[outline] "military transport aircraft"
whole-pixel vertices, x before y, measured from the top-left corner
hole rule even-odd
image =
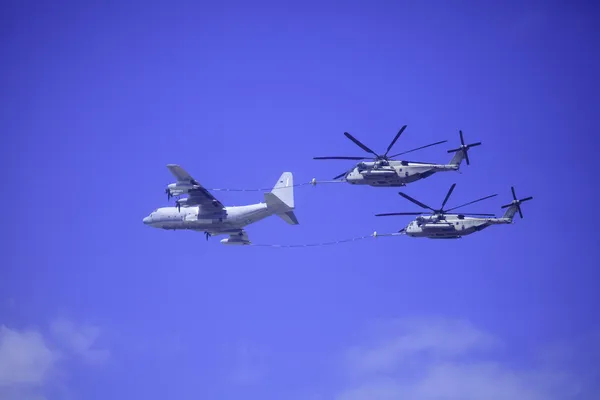
[[[448,150],[448,153],[456,153],[448,164],[440,164],[411,161],[393,160],[394,157],[443,143],[448,141],[441,141],[389,156],[388,153],[407,126],[404,125],[392,141],[383,155],[379,155],[345,131],[344,135],[364,150],[374,155],[376,157],[348,157],[344,156],[326,157],[316,157],[312,159],[325,160],[329,159],[344,160],[362,160],[373,159],[374,161],[365,162],[361,161],[349,170],[333,178],[334,180],[341,178],[346,182],[355,185],[368,185],[378,187],[400,187],[428,177],[438,172],[451,171],[458,171],[464,159],[469,166],[468,150],[473,147],[481,145],[481,142],[465,144],[462,131],[459,131],[460,135],[461,146],[455,149]]]
[[[170,164],[166,166],[176,178],[177,182],[169,185],[166,191],[169,198],[185,194],[189,197],[176,200],[176,206],[159,208],[143,219],[144,224],[157,228],[177,230],[189,230],[205,232],[206,239],[214,235],[229,235],[229,238],[222,239],[220,243],[232,245],[247,245],[251,243],[243,227],[273,215],[277,215],[289,224],[297,226],[298,222],[294,212],[293,176],[291,172],[284,172],[275,185],[272,191],[264,194],[265,202],[251,205],[226,207],[178,165]]]
[[[514,216],[517,211],[523,219],[520,203],[533,199],[533,197],[529,197],[518,200],[513,187],[511,187],[513,198],[512,202],[501,207],[507,209],[505,213],[500,219],[493,214],[469,213],[447,213],[451,211],[496,196],[496,194],[488,196],[445,210],[444,207],[456,185],[457,184],[453,184],[447,194],[440,209],[434,209],[407,195],[401,192],[399,194],[408,200],[421,207],[432,211],[430,215],[422,216],[426,212],[408,212],[377,214],[375,216],[414,215],[419,215],[416,219],[408,224],[405,228],[401,229],[400,232],[412,237],[425,237],[433,239],[456,239],[482,230],[492,225],[501,224],[511,224]]]

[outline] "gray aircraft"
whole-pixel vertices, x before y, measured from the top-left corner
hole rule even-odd
[[[460,131],[461,146],[455,149],[448,150],[448,153],[456,153],[448,164],[440,164],[411,161],[392,160],[398,156],[443,143],[448,141],[441,141],[389,156],[389,152],[407,126],[405,124],[394,138],[383,155],[379,155],[359,141],[347,132],[343,134],[365,151],[374,155],[376,157],[347,157],[343,156],[325,157],[313,157],[317,160],[366,160],[371,159],[375,161],[362,161],[349,170],[333,178],[335,180],[341,178],[352,185],[368,185],[378,187],[400,187],[428,177],[438,172],[451,171],[458,171],[463,160],[469,165],[468,149],[482,144],[479,142],[465,145],[462,131]]]
[[[497,194],[488,196],[445,210],[444,207],[456,185],[457,184],[453,184],[447,194],[440,209],[434,209],[401,192],[399,194],[403,197],[425,209],[431,210],[431,215],[422,215],[429,213],[421,212],[408,212],[377,214],[375,216],[414,215],[419,215],[416,219],[408,224],[405,228],[401,229],[400,232],[412,237],[426,237],[432,239],[456,239],[482,230],[492,225],[501,224],[509,224],[513,222],[514,215],[518,211],[521,219],[523,216],[520,204],[525,201],[533,199],[533,197],[529,197],[518,200],[515,193],[514,187],[511,187],[513,198],[512,202],[500,208],[508,208],[502,217],[498,218],[493,214],[470,213],[448,214],[449,212],[480,201],[496,196]]]
[[[158,208],[142,220],[144,224],[157,228],[177,230],[189,230],[205,232],[206,239],[214,235],[229,235],[229,237],[221,240],[221,243],[231,245],[247,245],[251,243],[243,227],[261,220],[272,215],[277,215],[289,224],[297,226],[298,222],[294,212],[293,176],[291,172],[284,172],[275,185],[272,191],[264,194],[264,203],[241,206],[234,206],[226,207],[184,170],[178,165],[171,164],[166,166],[178,181],[169,185],[166,190],[169,199],[173,196],[177,197],[187,193],[187,198],[177,199],[175,207],[168,207]]]

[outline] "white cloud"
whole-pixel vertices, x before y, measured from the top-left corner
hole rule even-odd
[[[421,319],[419,320],[395,321],[378,330],[369,344],[353,347],[344,358],[346,372],[350,372],[345,386],[334,396],[338,400],[364,400],[368,399],[389,400],[407,399],[416,400],[452,400],[456,399],[517,400],[590,399],[595,397],[587,395],[595,390],[569,368],[559,368],[542,363],[525,368],[509,363],[498,350],[504,349],[499,340],[466,321],[442,319]]]
[[[85,325],[79,325],[67,320],[62,319],[53,322],[50,328],[51,334],[44,335],[42,330],[20,330],[0,324],[0,400],[43,400],[48,392],[60,392],[62,399],[66,395],[64,381],[67,377],[71,362],[76,358],[83,359],[86,363],[97,364],[105,361],[108,356],[108,350],[104,348],[99,348],[98,343],[101,334],[98,328]]]
[[[41,334],[35,331],[25,331],[19,332],[2,325],[0,328],[0,387],[19,385],[41,385],[48,378],[60,357],[59,353],[50,349]]]
[[[432,358],[441,358],[461,355],[468,351],[487,350],[499,344],[491,335],[476,329],[468,321],[440,319],[412,319],[394,321],[379,327],[380,332],[375,343],[369,346],[357,346],[349,350],[348,357],[349,367],[356,373],[385,372],[395,368],[402,363],[412,363]]]
[[[98,341],[102,332],[98,327],[89,325],[82,325],[78,326],[71,321],[64,319],[57,319],[51,325],[51,330],[53,335],[60,343],[78,356],[82,358],[86,363],[95,365],[103,363],[107,361],[110,354],[108,349],[98,347]]]

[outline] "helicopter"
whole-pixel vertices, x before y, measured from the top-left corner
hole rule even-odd
[[[462,131],[459,131],[461,144],[459,148],[448,150],[448,153],[456,153],[448,164],[440,164],[398,160],[392,158],[446,142],[447,140],[441,141],[389,156],[387,155],[408,125],[403,125],[392,141],[383,155],[376,153],[347,132],[343,132],[345,136],[365,151],[371,154],[375,157],[348,157],[342,156],[312,157],[316,160],[375,160],[373,161],[361,161],[351,169],[333,178],[333,180],[341,179],[353,185],[368,185],[376,187],[401,187],[413,182],[426,178],[438,172],[459,170],[462,161],[466,160],[467,165],[470,165],[468,150],[473,147],[480,146],[481,142],[465,144]]]
[[[507,209],[502,217],[498,218],[493,214],[471,213],[449,214],[449,212],[477,202],[497,196],[497,194],[490,195],[449,209],[443,209],[446,204],[456,185],[456,182],[450,188],[440,208],[435,209],[399,191],[401,196],[425,209],[431,210],[431,215],[422,215],[428,213],[422,212],[407,212],[376,214],[376,216],[417,215],[417,218],[411,222],[399,232],[412,237],[426,237],[432,239],[457,239],[462,237],[482,230],[492,225],[501,224],[509,224],[513,222],[513,218],[517,211],[522,219],[523,217],[520,203],[533,199],[533,197],[529,197],[518,200],[515,193],[514,187],[511,187],[513,198],[512,202],[501,207]]]

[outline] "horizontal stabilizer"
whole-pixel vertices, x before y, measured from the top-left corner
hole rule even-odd
[[[275,214],[277,215],[289,224],[292,225],[298,225],[299,223],[293,211],[289,211],[284,213],[279,214]]]

